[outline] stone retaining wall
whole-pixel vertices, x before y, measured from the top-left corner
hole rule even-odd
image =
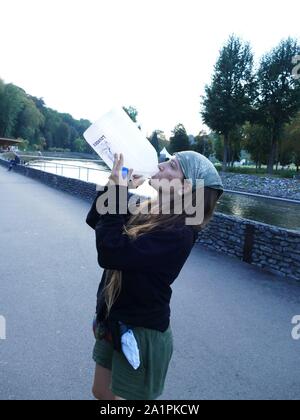
[[[300,233],[257,222],[223,214],[215,213],[214,217],[206,229],[199,235],[198,242],[211,249],[219,251],[238,258],[244,261],[257,266],[269,272],[300,281]]]

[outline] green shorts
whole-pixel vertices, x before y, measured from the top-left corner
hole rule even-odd
[[[99,340],[97,337],[93,352],[93,360],[99,365],[112,371],[112,376],[111,383],[109,388],[113,394],[128,400],[154,400],[163,393],[165,380],[167,374],[168,368],[173,352],[173,337],[170,324],[168,328],[165,332],[139,327],[133,327],[132,330],[137,342],[140,354],[140,364],[139,368],[135,370],[127,360],[123,353],[114,350],[111,342],[104,339]]]

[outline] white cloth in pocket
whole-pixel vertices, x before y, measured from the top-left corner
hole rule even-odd
[[[119,321],[121,333],[121,342],[122,350],[126,358],[131,365],[136,371],[140,365],[140,355],[138,345],[136,339],[132,330],[124,324],[120,322]]]

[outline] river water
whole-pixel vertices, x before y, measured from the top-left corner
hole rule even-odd
[[[264,198],[225,192],[218,203],[216,211],[229,215],[233,215],[248,219],[253,220],[280,227],[300,231],[300,204],[281,201],[274,199]],[[33,161],[29,163],[30,166],[53,173],[71,178],[79,179],[101,185],[106,185],[110,172],[105,164],[95,162],[76,160],[68,161],[52,160],[50,161]],[[155,197],[157,192],[146,182],[136,190],[131,190],[143,196]]]

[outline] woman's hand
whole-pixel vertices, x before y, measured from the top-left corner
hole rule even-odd
[[[122,176],[122,170],[124,161],[123,154],[120,154],[120,158],[119,159],[118,154],[114,154],[114,162],[111,174],[109,177],[109,180],[108,185],[114,185],[127,186],[128,188],[129,181],[133,171],[133,169],[129,169],[129,170],[125,177]]]
[[[133,174],[132,179],[129,180],[129,184],[128,185],[129,189],[135,189],[137,188],[145,182],[146,178],[144,176],[140,175],[134,175]]]

